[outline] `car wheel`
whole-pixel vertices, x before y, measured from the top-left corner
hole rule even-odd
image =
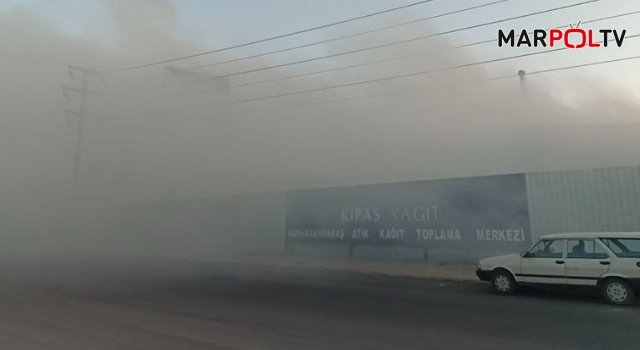
[[[632,304],[635,297],[634,291],[629,284],[625,281],[621,279],[617,278],[609,278],[602,284],[602,288],[605,299],[610,303],[616,305],[628,305]]]
[[[511,273],[505,270],[498,270],[492,274],[492,284],[494,291],[500,294],[510,295],[515,293],[517,289],[517,285],[515,280]]]

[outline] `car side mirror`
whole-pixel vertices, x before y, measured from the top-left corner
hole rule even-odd
[[[520,255],[523,259],[524,258],[530,257],[530,254],[527,252],[521,252]]]

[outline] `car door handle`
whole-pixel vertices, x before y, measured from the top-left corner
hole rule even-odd
[[[562,260],[556,260],[555,263],[558,264],[563,264],[566,263]]]
[[[603,265],[610,265],[610,262],[608,261],[601,261],[600,264]]]

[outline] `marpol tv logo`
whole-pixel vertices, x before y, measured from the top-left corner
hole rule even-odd
[[[610,43],[614,44],[621,48],[626,34],[626,30],[619,31],[615,29],[602,29],[596,30],[579,28],[581,21],[575,26],[570,23],[570,28],[564,29],[553,29],[547,30],[541,29],[537,29],[530,31],[523,29],[518,33],[514,28],[505,33],[502,29],[498,30],[498,46],[501,47],[507,45],[513,47],[519,47],[523,46],[532,47],[550,47],[563,46],[570,49],[608,47]]]

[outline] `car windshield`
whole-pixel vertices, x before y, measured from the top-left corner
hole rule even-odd
[[[601,239],[604,244],[608,247],[619,257],[640,258],[640,239],[607,238],[605,239]]]
[[[530,257],[541,258],[561,258],[563,254],[564,246],[563,247],[564,241],[562,240],[542,240],[534,246],[529,250],[527,255]]]

